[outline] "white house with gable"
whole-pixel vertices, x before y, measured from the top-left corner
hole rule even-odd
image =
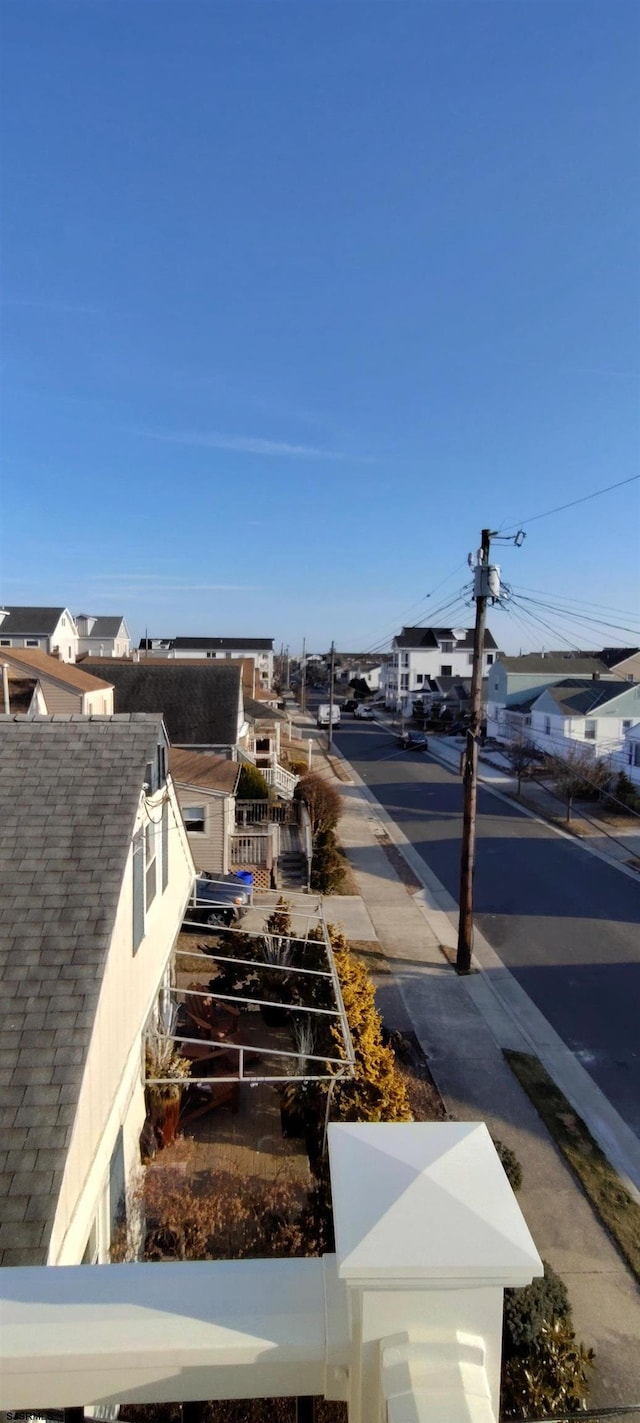
[[[433,678],[470,678],[472,673],[474,634],[473,628],[447,627],[419,627],[406,627],[393,639],[391,660],[388,664],[384,681],[386,707],[410,715],[414,699],[421,696]],[[482,673],[484,678],[499,654],[497,644],[488,628],[485,632]]]

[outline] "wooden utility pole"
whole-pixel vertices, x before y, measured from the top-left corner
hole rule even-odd
[[[335,655],[335,645],[332,640],[330,659],[329,694],[329,716],[328,739],[328,751],[330,752],[332,747],[333,725],[334,693],[334,677]]]
[[[459,904],[459,927],[457,948],[456,971],[460,974],[470,973],[473,938],[473,882],[475,858],[478,742],[481,727],[483,662],[488,586],[487,570],[489,565],[491,531],[483,528],[481,540],[480,561],[476,571],[476,614],[470,706],[463,774],[463,787],[464,795]],[[486,573],[482,580],[481,569]]]
[[[300,696],[300,708],[303,713],[306,709],[306,639],[303,637],[302,652],[301,681]]]

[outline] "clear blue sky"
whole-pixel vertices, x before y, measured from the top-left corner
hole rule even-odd
[[[505,525],[639,472],[640,313],[639,288],[640,6],[636,3],[368,0],[14,0],[2,9],[3,131],[5,232],[2,273],[3,533],[0,600],[67,604],[75,611],[124,612],[136,633],[269,634],[292,645],[368,646],[407,620],[428,616],[423,598],[476,547],[482,524]],[[531,526],[523,549],[499,551],[506,576],[519,584],[627,610],[638,606],[639,483]],[[521,627],[501,612],[489,620],[500,643],[512,649],[528,641]],[[461,569],[430,602],[433,608],[466,579]]]

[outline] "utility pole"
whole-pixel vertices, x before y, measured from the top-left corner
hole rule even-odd
[[[303,637],[302,652],[301,679],[300,700],[300,707],[303,714],[306,710],[306,639]]]
[[[285,682],[284,691],[287,692],[289,691],[290,663],[289,651],[289,647],[287,644],[286,651],[286,661]]]
[[[334,695],[334,676],[335,654],[335,645],[332,640],[330,659],[329,703],[328,751],[330,752],[332,747],[333,723]]]
[[[476,614],[470,706],[463,774],[464,797],[459,900],[459,927],[457,948],[456,971],[460,974],[470,973],[473,936],[473,882],[475,858],[478,742],[480,731],[484,641],[485,637],[491,531],[483,528],[479,561],[475,571]]]

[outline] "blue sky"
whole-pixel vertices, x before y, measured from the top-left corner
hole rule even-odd
[[[426,0],[251,0],[13,0],[2,12],[5,249],[2,267],[2,541],[0,595],[5,602],[66,603],[75,611],[124,612],[135,633],[254,633],[298,646],[373,646],[404,620],[422,620],[460,589],[482,525],[503,526],[639,473],[639,280],[640,7],[635,3]],[[634,627],[625,610],[638,608],[639,483],[531,525],[522,550],[499,549],[505,575],[516,584],[620,609],[615,625]],[[511,649],[545,640],[502,611],[489,620],[500,643]],[[551,617],[587,646],[594,633]],[[610,629],[605,641],[634,639]]]

